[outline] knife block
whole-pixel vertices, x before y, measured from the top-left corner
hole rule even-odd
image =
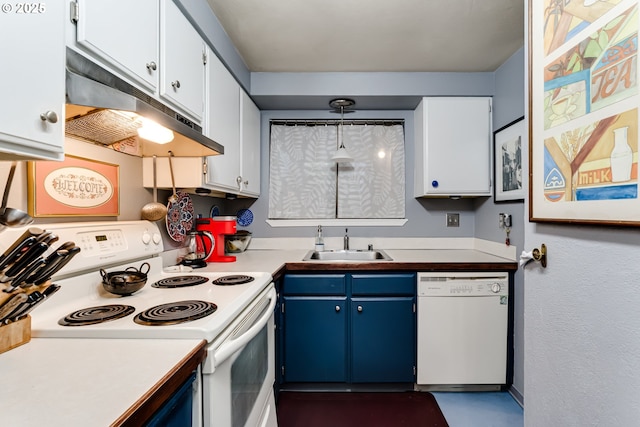
[[[31,338],[31,318],[28,314],[25,318],[5,325],[0,326],[0,353],[3,353],[24,344],[28,343]]]

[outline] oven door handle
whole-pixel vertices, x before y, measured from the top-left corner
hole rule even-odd
[[[218,366],[224,362],[228,358],[245,345],[258,334],[267,323],[269,319],[273,314],[276,303],[276,294],[275,289],[271,289],[266,297],[270,299],[270,303],[263,316],[257,321],[242,335],[222,345],[215,351],[214,357],[214,366]]]

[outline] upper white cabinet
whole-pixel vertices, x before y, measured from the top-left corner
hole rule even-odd
[[[260,190],[260,111],[221,62],[214,54],[210,52],[208,65],[207,108],[207,132],[208,136],[225,147],[225,152],[223,156],[213,156],[207,158],[207,170],[206,183],[208,188],[253,197],[259,196]]]
[[[67,29],[67,44],[75,50],[89,57],[103,67],[128,81],[152,97],[161,98],[189,119],[202,124],[204,112],[204,84],[205,76],[204,41],[172,0],[78,0],[70,3],[70,14],[75,25]]]
[[[225,147],[224,156],[212,156],[207,158],[207,184],[229,191],[240,191],[237,178],[240,174],[240,95],[241,89],[238,83],[213,52],[209,52],[208,58],[207,103],[207,121],[206,132],[207,136]]]
[[[62,160],[64,156],[63,146],[65,89],[64,2],[53,1],[44,3],[22,3],[12,2],[3,4],[2,23],[0,27],[0,57],[3,58],[0,70],[3,80],[3,92],[0,102],[0,160],[15,159],[21,160],[40,159]]]
[[[157,90],[159,75],[159,31],[160,19],[159,0],[78,0],[71,7],[77,25],[75,43],[79,49],[83,50],[100,59],[139,85],[154,92]]]
[[[437,197],[471,197],[491,195],[491,116],[491,98],[485,97],[424,97],[415,111],[415,154],[414,197],[430,196]]]
[[[160,95],[187,112],[198,121],[201,122],[204,114],[205,52],[205,43],[197,32],[172,0],[163,0],[161,4],[161,27],[160,31],[161,67],[161,82]]]
[[[241,90],[241,155],[241,193],[244,194],[258,197],[260,193],[260,175],[261,171],[260,164],[261,153],[260,130],[260,110],[245,92]]]

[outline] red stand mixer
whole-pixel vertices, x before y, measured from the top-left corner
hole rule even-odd
[[[225,235],[232,235],[237,233],[237,218],[234,216],[217,216],[212,218],[200,218],[196,219],[196,230],[201,231],[206,231],[213,235],[214,241],[214,245],[213,252],[206,259],[207,262],[235,262],[237,257],[225,254]]]

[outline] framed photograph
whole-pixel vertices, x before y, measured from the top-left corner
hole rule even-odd
[[[640,201],[638,193],[638,114],[640,103],[638,88],[638,26],[638,1],[621,0],[599,1],[594,0],[544,1],[529,1],[529,33],[528,37],[529,67],[529,221],[622,226],[640,226]]]
[[[524,117],[522,117],[493,132],[494,148],[494,202],[520,201],[524,201],[525,195],[525,191],[523,181],[523,150],[527,150],[527,143],[526,143],[528,131]]]
[[[119,165],[67,155],[64,161],[36,161],[28,162],[28,206],[29,214],[34,217],[113,216],[119,216]]]

